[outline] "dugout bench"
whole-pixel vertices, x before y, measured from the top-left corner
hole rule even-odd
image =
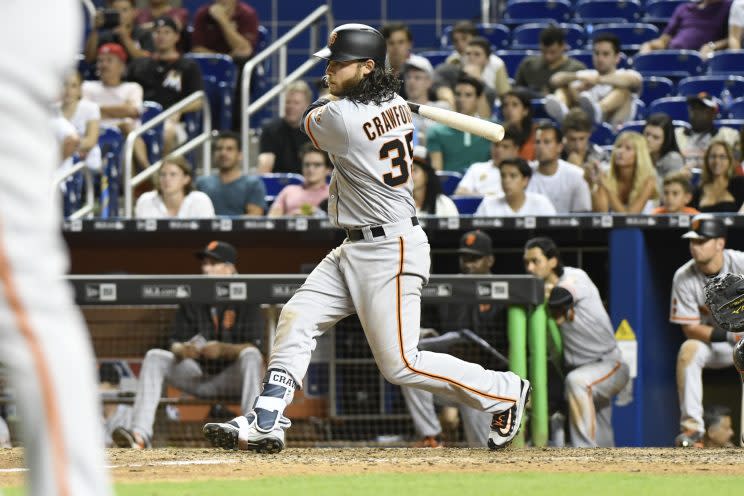
[[[305,275],[239,275],[229,278],[199,276],[67,276],[75,291],[76,301],[86,315],[91,331],[97,358],[102,359],[117,356],[131,356],[139,351],[142,358],[146,349],[161,346],[173,311],[163,307],[186,302],[213,303],[228,301],[236,301],[260,304],[281,304],[286,302],[305,279]],[[499,302],[508,304],[509,369],[523,377],[529,377],[533,385],[530,427],[534,446],[546,446],[548,437],[547,359],[547,318],[542,304],[544,297],[543,281],[528,275],[507,276],[483,275],[432,276],[422,292],[422,302],[427,303],[476,303]],[[127,333],[132,331],[132,325],[125,325],[114,317],[111,326],[101,325],[106,321],[105,312],[119,312],[128,308],[135,312],[129,324],[146,319],[155,324],[153,333],[141,333],[144,340],[134,347],[125,344]],[[336,361],[333,355],[330,359],[327,390],[329,406],[325,412],[314,413],[340,417],[337,406]],[[166,402],[187,405],[198,405],[200,400],[169,398]],[[365,416],[385,416],[385,412],[369,412]],[[523,444],[524,429],[515,443]],[[302,396],[297,396],[287,415],[292,416],[292,407]],[[154,315],[141,309],[157,309]],[[97,324],[90,322],[95,315]]]

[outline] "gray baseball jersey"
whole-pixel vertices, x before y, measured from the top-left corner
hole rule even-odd
[[[680,411],[680,430],[704,432],[702,368],[723,368],[733,365],[732,346],[727,342],[705,343],[701,341],[689,339],[681,346],[691,358],[685,361],[677,360],[677,374]],[[697,269],[695,262],[691,259],[677,270],[673,278],[670,314],[670,322],[682,325],[691,324],[716,325],[705,303],[704,286],[707,277]],[[720,272],[744,273],[744,252],[727,249],[723,253],[723,266]]]
[[[381,105],[355,103],[347,99],[337,100],[316,108],[308,113],[302,123],[303,129],[317,148],[327,151],[335,167],[332,176],[329,195],[328,210],[330,220],[340,227],[352,227],[387,224],[413,217],[415,213],[415,205],[412,196],[411,166],[413,153],[413,131],[412,114],[405,100],[397,96]]]
[[[697,269],[695,262],[691,259],[677,270],[673,278],[670,314],[670,322],[678,324],[695,324],[714,325],[714,321],[705,305],[704,286],[707,277]],[[723,253],[723,266],[721,272],[744,273],[744,252],[727,249]]]
[[[574,298],[575,317],[572,322],[566,322],[560,326],[564,347],[564,360],[570,367],[577,367],[602,358],[619,358],[620,354],[615,338],[612,324],[600,297],[597,287],[583,270],[571,267],[564,267],[564,272],[557,285],[564,287],[570,291]]]

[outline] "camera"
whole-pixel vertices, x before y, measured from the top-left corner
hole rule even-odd
[[[97,18],[101,19],[99,29],[107,30],[115,28],[119,26],[121,21],[120,14],[117,10],[113,9],[100,9],[97,14]]]

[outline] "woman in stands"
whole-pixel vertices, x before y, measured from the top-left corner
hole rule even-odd
[[[426,153],[426,148],[422,146],[416,146],[414,150],[413,159],[413,169],[412,173],[414,189],[413,196],[416,206],[416,215],[456,216],[460,215],[453,201],[443,193],[440,180],[432,166]]]
[[[521,141],[523,144],[519,151],[519,157],[524,159],[530,161],[535,159],[535,132],[536,126],[533,125],[532,116],[531,98],[528,92],[518,89],[513,89],[501,95],[501,112],[503,116],[503,121],[502,125],[505,127],[509,125],[514,126],[521,134]]]
[[[193,190],[192,166],[181,156],[171,156],[166,158],[160,169],[155,181],[155,190],[144,193],[138,199],[135,210],[135,217],[140,218],[209,218],[215,216],[214,207],[209,197],[205,193]]]
[[[611,212],[635,214],[650,213],[654,206],[654,200],[658,198],[657,181],[656,174],[645,138],[640,133],[628,131],[620,134],[614,143],[609,170],[595,178],[587,177],[592,193],[592,203],[594,212]]]
[[[737,165],[732,149],[728,143],[716,140],[711,142],[705,152],[703,159],[702,181],[700,187],[695,191],[691,205],[702,212],[738,212],[744,201],[744,177],[734,177],[734,171]]]
[[[75,151],[80,160],[84,160],[89,169],[93,171],[101,171],[101,151],[98,144],[101,114],[99,106],[95,103],[82,97],[81,86],[82,82],[80,74],[76,71],[72,71],[65,80],[64,89],[62,100],[57,107],[61,116],[73,125],[79,138],[79,143]]]
[[[647,119],[643,130],[643,134],[646,139],[649,152],[657,174],[659,192],[663,189],[663,180],[668,174],[682,169],[684,162],[682,155],[680,154],[674,131],[673,122],[669,115],[662,113],[654,113]]]

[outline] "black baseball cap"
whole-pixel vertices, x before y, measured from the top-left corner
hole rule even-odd
[[[564,308],[573,304],[574,299],[572,294],[569,290],[564,287],[560,286],[555,286],[550,292],[547,304],[549,308]]]
[[[165,27],[169,27],[175,31],[176,33],[180,33],[180,29],[175,21],[172,17],[168,16],[161,16],[154,21],[154,28]]]
[[[237,252],[234,246],[228,243],[220,241],[211,241],[204,249],[195,253],[196,257],[200,259],[207,257],[214,259],[220,262],[229,263],[235,265],[237,260]]]
[[[697,215],[692,219],[691,230],[684,234],[681,238],[688,239],[705,239],[725,237],[726,235],[726,227],[723,220],[710,215],[702,214],[704,215]]]
[[[461,238],[460,243],[459,254],[466,254],[475,255],[483,257],[492,255],[492,240],[487,234],[479,230],[476,230],[465,233]]]

